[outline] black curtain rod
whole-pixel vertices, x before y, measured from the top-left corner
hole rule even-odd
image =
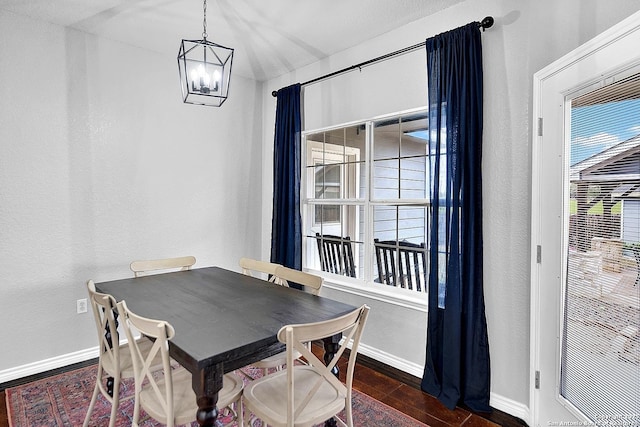
[[[399,55],[412,51],[425,46],[426,45],[426,41],[374,58],[352,66],[327,74],[302,83],[301,86],[309,85],[335,76],[341,74],[358,69],[376,62],[382,61],[390,58]],[[494,22],[494,18],[490,16],[486,16],[481,22],[476,22],[479,28],[484,30],[493,26]],[[276,98],[278,91],[272,91],[272,96]]]

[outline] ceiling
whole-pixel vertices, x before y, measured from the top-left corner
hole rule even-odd
[[[464,0],[250,0],[207,0],[207,32],[209,41],[235,49],[233,73],[261,81],[270,79],[322,59],[403,25],[447,8]],[[201,39],[203,31],[203,4],[201,0],[0,0],[0,8],[18,14],[68,27],[170,56],[176,58],[181,39]]]

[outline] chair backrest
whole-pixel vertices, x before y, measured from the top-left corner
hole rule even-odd
[[[287,286],[289,282],[297,283],[304,286],[305,290],[306,291],[315,295],[319,295],[324,279],[319,276],[282,266],[278,265],[275,271],[276,279],[275,283]]]
[[[378,281],[392,286],[397,286],[410,289],[414,289],[414,283],[416,291],[426,291],[426,282],[427,266],[426,259],[427,255],[424,243],[418,244],[401,241],[381,241],[374,239],[376,258],[378,273]]]
[[[155,400],[159,403],[166,417],[164,420],[154,413],[154,417],[159,421],[166,423],[170,420],[174,420],[173,387],[169,351],[169,341],[175,334],[174,328],[167,321],[146,318],[138,315],[127,308],[126,301],[122,301],[116,304],[124,330],[127,337],[130,351],[132,355],[135,378],[136,397],[139,395],[143,382],[149,385],[148,389],[153,391]],[[152,339],[153,344],[147,353],[143,352],[133,335],[132,326],[146,336]],[[164,376],[153,375],[156,355],[161,354]],[[140,400],[136,398],[134,413],[134,419],[138,419]],[[165,381],[164,394],[158,384],[159,380]]]
[[[155,272],[169,270],[175,270],[179,271],[188,270],[196,263],[196,258],[192,256],[184,256],[182,257],[169,258],[150,260],[140,260],[134,261],[130,264],[130,268],[134,273],[134,277],[139,277],[155,271]]]
[[[87,286],[89,296],[89,300],[94,317],[98,338],[100,351],[99,356],[103,361],[103,366],[107,369],[114,368],[119,369],[119,352],[120,348],[119,343],[119,335],[117,331],[117,323],[115,318],[116,302],[115,298],[110,295],[97,292],[93,281],[88,279]],[[114,376],[117,372],[108,372]]]
[[[91,280],[87,280],[87,290],[89,293],[89,302],[96,326],[96,331],[98,335],[99,356],[101,360],[102,368],[111,375],[116,376],[121,376],[120,367],[120,336],[118,332],[118,322],[116,318],[116,312],[117,308],[115,298],[108,294],[104,294],[97,291],[95,283]]]
[[[242,269],[242,273],[249,276],[258,277],[256,273],[264,273],[268,275],[266,279],[270,282],[275,282],[276,278],[275,271],[279,264],[272,263],[244,257],[240,259],[239,264]]]
[[[316,381],[316,386],[309,387],[310,391],[301,401],[294,401],[294,387],[297,369],[287,369],[288,397],[288,420],[295,420],[296,414],[302,412],[307,404],[312,401],[321,381],[329,382],[340,394],[344,394],[350,401],[356,357],[361,336],[365,325],[369,310],[367,304],[349,313],[338,318],[325,321],[305,324],[287,325],[281,328],[278,333],[278,340],[286,344],[287,366],[294,366],[294,359],[298,356],[297,351],[306,359],[307,364],[313,367],[320,375]],[[334,336],[343,333],[342,343],[331,361],[327,364],[317,358],[306,343],[328,337]],[[348,360],[345,385],[332,372],[348,345],[352,340],[351,349]]]
[[[322,270],[336,274],[352,277],[356,277],[356,271],[353,256],[353,252],[350,237],[343,237],[316,233],[316,239]]]

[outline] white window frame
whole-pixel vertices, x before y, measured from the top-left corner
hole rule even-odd
[[[431,202],[427,199],[411,200],[405,199],[400,202],[388,200],[372,200],[373,177],[371,171],[371,166],[373,162],[373,127],[374,123],[388,119],[398,118],[415,114],[428,112],[426,107],[420,107],[362,120],[354,121],[316,129],[302,131],[301,175],[300,200],[304,234],[307,227],[308,209],[315,209],[316,203],[309,203],[309,186],[315,183],[309,183],[306,168],[308,160],[307,139],[309,135],[365,124],[366,136],[366,158],[363,165],[367,184],[366,197],[362,198],[339,199],[341,205],[363,205],[364,243],[371,248],[364,247],[364,278],[354,278],[341,276],[306,267],[306,261],[309,249],[306,244],[302,244],[303,270],[318,274],[325,278],[325,287],[331,288],[381,301],[389,302],[426,312],[428,303],[428,292],[418,292],[397,287],[374,285],[375,253],[373,249],[374,232],[373,227],[373,207],[390,203],[397,205],[428,206]],[[332,203],[329,198],[326,203]]]

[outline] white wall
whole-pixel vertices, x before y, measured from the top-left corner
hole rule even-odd
[[[319,76],[422,41],[429,37],[490,15],[496,19],[494,27],[483,33],[484,97],[483,195],[484,199],[484,282],[492,371],[492,405],[524,419],[529,419],[529,334],[530,258],[531,116],[532,78],[536,71],[640,9],[638,0],[617,1],[614,8],[608,0],[523,1],[468,0],[432,16],[426,17],[322,61],[267,82],[264,88],[264,111],[263,226],[267,226],[271,212],[270,196],[275,99],[269,95],[272,90],[297,82],[303,82]],[[426,53],[422,50],[304,88],[306,130],[426,105]],[[416,308],[409,309],[332,289],[329,282],[327,294],[354,303],[375,303],[362,341],[365,346],[371,346],[391,360],[395,358],[409,368],[424,364],[425,314]],[[270,228],[265,228],[262,241],[264,253],[268,254]]]
[[[94,320],[87,314],[76,315],[76,300],[87,296],[85,281],[90,278],[99,281],[132,276],[128,266],[133,259],[191,255],[197,256],[196,267],[215,265],[236,269],[240,256],[259,256],[261,195],[262,84],[234,76],[229,100],[220,108],[186,105],[181,102],[176,59],[40,21],[35,21],[0,10],[0,304],[0,383],[21,374],[15,368],[96,347]]]

